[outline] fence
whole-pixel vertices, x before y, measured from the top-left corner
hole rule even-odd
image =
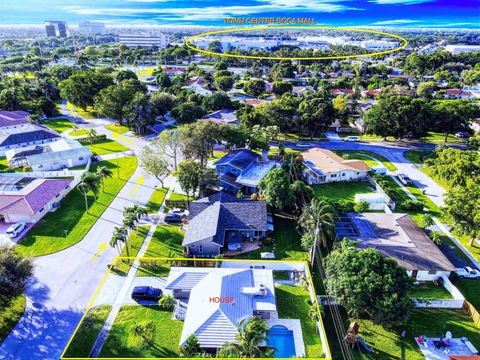
[[[477,310],[471,303],[466,300],[465,301],[463,305],[463,309],[467,311],[467,312],[471,317],[473,321],[475,326],[480,329],[480,314]]]
[[[54,178],[75,177],[83,175],[90,167],[91,163],[91,159],[90,158],[84,169],[76,170],[70,170],[66,169],[62,170],[48,171],[22,172],[18,172],[0,173],[0,177],[21,177],[44,178]]]
[[[446,308],[459,309],[464,306],[465,299],[461,292],[452,284],[446,274],[442,274],[441,277],[443,280],[443,285],[448,292],[453,296],[453,299],[439,300],[426,300],[416,299],[414,300],[416,308]]]
[[[385,203],[389,206],[391,210],[395,210],[396,205],[394,201],[388,196],[380,185],[369,175],[368,174],[367,179],[368,181],[373,188],[378,192],[382,193],[385,197]]]

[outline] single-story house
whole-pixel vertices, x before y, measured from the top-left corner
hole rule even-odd
[[[205,96],[208,96],[212,94],[213,93],[212,90],[209,89],[204,86],[199,84],[199,83],[196,82],[186,87],[187,90],[192,90],[197,94]]]
[[[6,151],[11,149],[44,144],[58,140],[60,135],[43,126],[28,124],[20,127],[4,129],[0,128],[0,156],[5,156]]]
[[[0,221],[8,223],[24,222],[27,223],[36,223],[46,214],[51,210],[57,208],[61,199],[70,191],[70,186],[71,180],[65,179],[40,179],[28,178],[22,177],[19,173],[20,177],[0,177]]]
[[[189,209],[189,219],[185,235],[182,243],[188,256],[196,256],[213,257],[220,254],[224,251],[241,249],[243,242],[265,238],[268,229],[267,208],[265,202],[239,199],[224,192],[220,192],[208,197],[191,202]]]
[[[240,321],[245,318],[256,316],[266,319],[277,317],[273,273],[271,269],[225,268],[208,268],[172,267],[166,282],[165,294],[171,295],[181,302],[186,302],[186,311],[179,308],[174,312],[174,316],[184,320],[179,346],[183,346],[188,337],[193,334],[197,337],[200,347],[209,352],[214,353],[226,343],[231,342],[236,343],[237,328]]]
[[[92,154],[91,150],[87,147],[81,145],[77,140],[63,138],[59,140],[42,146],[38,145],[33,147],[11,149],[6,152],[6,156],[10,167],[15,168],[23,167],[27,166],[31,167],[33,171],[49,171],[79,166],[87,164]]]
[[[30,114],[25,111],[0,111],[0,129],[4,130],[22,127],[29,124],[28,118]]]
[[[240,122],[237,118],[233,109],[222,109],[206,115],[201,118],[200,120],[205,120],[212,121],[219,124],[236,124],[234,125],[240,124]]]
[[[344,95],[350,95],[354,94],[355,90],[351,88],[335,88],[329,90],[330,94],[335,96]]]
[[[363,249],[372,248],[376,249],[382,254],[396,260],[398,264],[405,268],[410,276],[419,281],[431,281],[436,279],[443,273],[448,277],[455,267],[426,234],[413,220],[408,214],[392,213],[348,213],[338,217],[336,224],[336,235],[338,239],[347,238],[358,241],[358,248]]]
[[[240,191],[245,195],[248,195],[259,192],[259,183],[273,168],[277,167],[277,163],[268,159],[268,151],[264,151],[262,156],[248,149],[238,149],[230,152],[220,159],[215,164],[216,170],[219,175],[219,184],[225,192],[236,194]]]
[[[311,185],[341,181],[356,181],[368,179],[367,178],[370,168],[364,161],[351,159],[351,160],[344,159],[333,152],[332,151],[318,148],[313,148],[302,153],[305,168],[303,172],[303,176],[306,182]]]

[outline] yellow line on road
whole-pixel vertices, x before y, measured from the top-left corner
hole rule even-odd
[[[142,177],[139,177],[135,186],[130,194],[130,197],[134,197],[133,196],[138,189],[140,185],[144,183],[144,176],[140,176]]]
[[[114,138],[119,139],[125,142],[130,144],[131,145],[135,145],[135,143],[129,139],[117,133],[113,132],[112,135]]]

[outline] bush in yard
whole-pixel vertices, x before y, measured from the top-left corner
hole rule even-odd
[[[173,296],[167,295],[169,296],[162,296],[159,301],[159,307],[164,310],[168,311],[172,311],[174,309],[175,303],[175,299]]]
[[[435,224],[430,214],[421,214],[418,216],[418,220],[417,222],[419,226],[423,229],[424,229]]]
[[[408,276],[407,272],[392,259],[384,256],[376,249],[358,250],[355,242],[343,240],[340,246],[329,254],[325,259],[326,287],[330,296],[336,299],[348,312],[350,317],[358,318],[367,317],[377,324],[388,327],[400,326],[406,323],[414,304],[409,295],[413,285],[413,279]]]
[[[23,257],[15,253],[14,249],[6,245],[0,245],[0,313],[2,313],[10,304],[13,299],[24,292],[28,279],[33,275],[33,264],[31,260]]]
[[[359,202],[354,204],[354,211],[359,213],[366,212],[369,208],[369,203],[366,201],[361,201]]]
[[[354,202],[349,200],[342,199],[340,200],[331,202],[332,205],[337,212],[342,213],[353,212],[355,203]]]
[[[186,340],[184,345],[180,348],[180,355],[183,357],[191,358],[193,357],[197,357],[197,354],[201,353],[202,349],[195,334],[191,334]]]
[[[442,238],[443,234],[441,232],[437,231],[431,231],[428,235],[433,242],[438,246],[442,244]]]
[[[424,207],[424,203],[423,202],[409,199],[406,200],[399,204],[400,209],[404,210],[405,211],[422,211]]]

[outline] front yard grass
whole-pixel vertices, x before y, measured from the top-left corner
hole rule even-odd
[[[26,256],[39,256],[54,253],[69,247],[81,241],[90,229],[107,208],[123,187],[134,172],[137,166],[137,157],[126,157],[118,159],[120,178],[116,176],[117,170],[116,160],[101,161],[93,164],[89,170],[95,172],[97,167],[101,166],[105,166],[113,172],[113,178],[106,178],[104,184],[105,192],[99,190],[96,202],[92,193],[88,195],[89,208],[88,213],[85,210],[84,195],[78,189],[72,189],[70,193],[61,201],[61,208],[53,213],[48,213],[16,246],[16,251],[20,254]],[[65,230],[69,232],[65,237]]]
[[[127,127],[122,125],[117,124],[119,123],[113,123],[115,124],[106,125],[105,127],[106,129],[119,134],[122,134],[127,132],[131,130]]]
[[[101,305],[91,308],[88,312],[71,342],[65,354],[65,357],[70,358],[82,357],[86,358],[89,357],[90,352],[97,338],[99,333],[105,322],[111,310],[111,305]]]
[[[9,306],[0,312],[0,345],[3,341],[13,329],[23,315],[25,310],[26,302],[26,298],[24,294],[22,294],[11,300]]]
[[[183,325],[182,321],[171,319],[171,311],[163,311],[157,306],[147,306],[128,305],[122,307],[106,339],[99,357],[144,358],[156,358],[167,357],[172,358],[179,357],[179,343]],[[155,327],[153,344],[144,341],[139,337],[134,335],[135,326],[142,323],[153,323]]]
[[[120,143],[113,140],[107,139],[102,141],[92,144],[94,145],[89,145],[89,147],[92,152],[93,153],[97,155],[102,155],[119,152],[124,152],[129,150],[127,147]]]
[[[168,191],[168,188],[162,187],[157,187],[151,196],[147,205],[146,206],[148,213],[157,213],[159,210],[163,202]]]
[[[320,337],[317,328],[316,323],[309,314],[308,304],[306,302],[310,297],[307,291],[301,286],[281,285],[277,284],[275,287],[275,291],[277,307],[279,318],[295,319],[299,319],[301,323],[302,331],[306,354],[306,357],[322,357],[324,354]]]
[[[2,172],[6,171],[9,167],[8,161],[7,161],[6,157],[0,157],[0,172]]]
[[[433,151],[429,150],[409,150],[404,153],[404,154],[407,159],[413,163],[419,165],[424,164],[424,161],[433,155]]]
[[[411,294],[411,297],[415,299],[434,300],[438,300],[453,299],[453,296],[447,291],[445,287],[433,284],[433,282],[427,282],[421,284],[415,285]]]
[[[360,326],[360,335],[363,339],[372,349],[372,354],[364,354],[359,358],[366,359],[404,359],[421,360],[425,359],[415,341],[415,337],[422,335],[432,338],[437,338],[445,335],[446,331],[451,331],[455,338],[466,337],[478,348],[480,345],[480,333],[473,323],[467,312],[461,309],[428,309],[424,308],[413,310],[411,318],[406,327],[407,333],[405,338],[401,337],[401,331],[389,330],[374,324],[369,320],[357,320]]]
[[[362,160],[370,167],[381,165],[377,161],[365,155],[354,153],[355,152],[350,153],[346,153],[343,151],[333,151],[336,153],[341,156],[344,155],[345,155],[349,158],[348,159]]]
[[[47,126],[49,128],[54,130],[59,133],[72,129],[74,125],[72,122],[65,118],[60,118],[56,119],[47,119],[40,122],[40,124]]]
[[[395,171],[399,169],[389,160],[384,156],[371,151],[363,150],[337,150],[339,151],[334,151],[338,154],[361,154],[373,157],[374,158],[381,162],[389,171]]]
[[[68,135],[76,137],[85,136],[89,133],[87,129],[79,129],[72,131],[68,133]]]
[[[462,294],[466,299],[468,301],[480,312],[480,280],[468,279],[458,279],[454,285],[459,289]]]
[[[354,199],[356,194],[373,193],[374,191],[371,186],[368,182],[334,182],[332,183],[313,185],[314,192],[316,197],[321,197],[329,199],[335,201],[341,200],[345,200],[354,201]]]
[[[128,254],[125,244],[122,249],[120,257],[136,257],[150,229],[150,225],[145,226],[141,226],[131,233],[129,239],[129,243]],[[129,271],[131,267],[127,260],[122,259],[116,262],[112,268],[112,272],[118,275],[126,275]]]

